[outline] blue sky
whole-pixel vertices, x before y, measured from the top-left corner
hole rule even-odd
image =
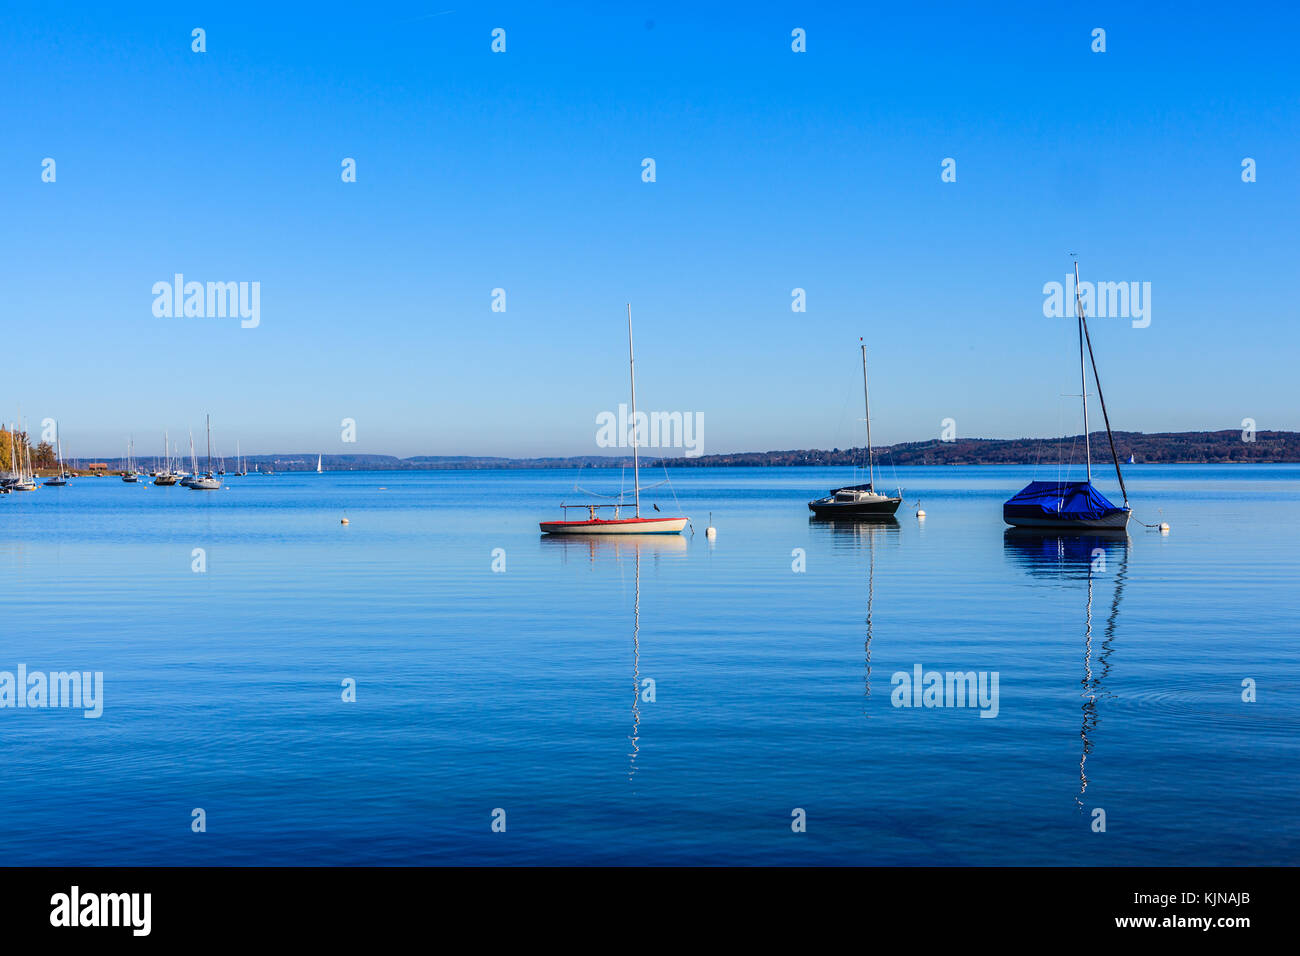
[[[935,439],[945,417],[966,437],[1051,436],[1079,429],[1073,322],[1043,317],[1043,283],[1064,278],[1078,252],[1084,279],[1152,283],[1151,326],[1098,317],[1092,328],[1114,426],[1136,430],[1296,427],[1300,73],[1292,45],[1300,15],[1283,5],[1236,9],[1193,4],[1008,7],[995,17],[968,5],[930,4],[911,12],[819,4],[690,5],[463,4],[142,6],[129,13],[94,4],[8,8],[0,21],[0,265],[8,362],[0,376],[0,419],[56,417],[74,455],[120,454],[130,433],[142,450],[211,416],[224,450],[346,453],[543,455],[597,453],[595,416],[627,400],[624,302],[633,302],[641,408],[702,413],[705,452],[861,444],[858,335],[868,339],[876,441]],[[236,319],[155,318],[151,287],[178,272],[195,281],[260,281],[261,326],[243,330]],[[792,288],[807,289],[807,313],[790,311]],[[357,420],[357,443],[340,442],[342,418]],[[356,158],[357,183],[340,181],[342,158]],[[807,53],[790,51],[792,28],[807,30]],[[939,181],[943,158],[957,159],[957,182]],[[1258,182],[1241,182],[1242,158],[1257,160]],[[191,52],[192,28],[206,30],[207,53]],[[42,158],[56,159],[57,182],[41,182]],[[655,158],[657,182],[641,182],[642,158]],[[506,29],[506,53],[489,50],[494,27]],[[1106,29],[1106,53],[1090,52],[1094,27]],[[496,287],[506,289],[506,312],[489,309]]]

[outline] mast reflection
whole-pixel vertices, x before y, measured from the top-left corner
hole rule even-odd
[[[639,587],[640,553],[637,549],[634,553],[634,615],[633,638],[633,670],[632,731],[629,738],[632,748],[629,758],[628,778],[631,782],[636,770],[636,759],[639,753],[640,725],[639,629],[639,611],[640,591]]]
[[[809,518],[810,527],[814,532],[814,538],[829,537],[832,549],[859,548],[865,543],[868,557],[867,568],[867,599],[864,644],[864,690],[863,717],[870,718],[868,710],[871,693],[871,652],[874,633],[874,579],[876,543],[878,538],[896,543],[899,539],[900,524],[893,515],[854,519],[820,518]]]
[[[631,731],[628,737],[631,747],[629,754],[628,779],[632,781],[637,769],[641,735],[640,723],[641,681],[639,666],[640,592],[640,567],[643,553],[657,562],[664,557],[684,557],[688,547],[687,539],[677,535],[648,536],[642,535],[597,535],[542,536],[538,540],[544,551],[559,551],[565,564],[572,558],[586,561],[593,571],[601,562],[618,564],[621,568],[630,557],[633,573],[632,686]]]
[[[1095,747],[1095,732],[1099,721],[1098,702],[1112,695],[1107,689],[1120,603],[1127,574],[1129,539],[1126,532],[1072,535],[1015,528],[1004,532],[1004,551],[1033,576],[1063,580],[1081,580],[1085,582],[1086,598],[1084,614],[1083,673],[1080,683],[1082,696],[1081,751],[1079,770],[1080,787],[1074,801],[1079,811],[1084,809],[1083,797],[1089,784],[1085,762]],[[1110,610],[1094,665],[1093,600],[1097,579],[1105,577],[1114,567],[1114,585]]]

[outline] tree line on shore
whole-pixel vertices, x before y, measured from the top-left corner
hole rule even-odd
[[[1132,455],[1137,463],[1157,464],[1300,463],[1300,432],[1223,430],[1211,432],[1150,433],[1114,432],[1115,450],[1122,463]],[[903,443],[875,448],[878,463],[900,465],[1031,465],[1046,462],[1082,462],[1083,435],[1054,438],[984,439],[964,438]],[[631,455],[597,455],[520,459],[482,456],[420,456],[401,458],[387,454],[324,455],[326,470],[445,470],[530,469],[631,466]],[[643,453],[642,461],[674,467],[730,467],[851,466],[865,463],[864,447],[803,449],[657,458]],[[315,455],[244,455],[245,466],[285,471],[315,470]],[[57,453],[48,441],[32,446],[25,431],[17,433],[17,455],[29,448],[34,469],[56,469]],[[1106,461],[1111,456],[1104,431],[1090,434],[1094,463]],[[8,431],[0,429],[0,472],[8,469],[13,438]],[[105,459],[110,472],[124,469],[124,459]],[[79,458],[68,462],[70,467],[86,466]]]
[[[50,442],[41,441],[33,447],[27,432],[0,428],[0,470],[8,470],[11,461],[16,463],[25,458],[30,453],[30,462],[34,469],[57,468],[57,454]]]

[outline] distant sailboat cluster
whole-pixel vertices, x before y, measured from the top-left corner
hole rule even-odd
[[[30,448],[24,441],[22,450],[17,450],[18,438],[25,434],[22,430],[22,417],[20,409],[16,424],[11,424],[9,430],[9,471],[0,481],[0,493],[35,491],[37,487],[30,454]]]
[[[165,429],[163,436],[162,456],[154,459],[154,467],[146,473],[137,456],[133,435],[126,439],[124,464],[119,472],[115,472],[123,483],[134,485],[152,484],[159,487],[179,486],[199,491],[220,490],[223,486],[222,479],[227,473],[224,459],[214,452],[211,415],[205,417],[206,454],[201,465],[192,430],[189,436],[189,467]],[[31,448],[22,429],[20,413],[17,424],[9,425],[8,472],[0,471],[0,494],[37,490],[36,471],[33,467]],[[56,431],[54,441],[54,459],[58,470],[43,482],[43,486],[56,487],[66,486],[79,475],[67,468],[62,442]],[[249,475],[248,464],[237,441],[234,476]],[[102,476],[109,474],[107,464],[91,465],[91,475]],[[318,456],[316,471],[322,472],[323,456]],[[259,472],[266,476],[274,473],[269,470]],[[42,469],[48,474],[48,463]],[[5,465],[0,459],[0,470]]]

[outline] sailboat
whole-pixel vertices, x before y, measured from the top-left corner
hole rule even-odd
[[[1005,523],[1018,527],[1063,529],[1099,529],[1124,530],[1132,514],[1102,392],[1079,291],[1078,265],[1076,260],[1076,307],[1080,358],[1086,466],[1086,481],[1033,481],[1003,505],[1003,515]],[[1123,506],[1118,508],[1092,485],[1085,354],[1085,345],[1092,369],[1117,477],[1123,498]]]
[[[154,484],[161,486],[171,486],[177,483],[180,476],[174,471],[169,440],[169,435],[165,430],[164,437],[164,453],[165,463],[154,477]]]
[[[218,455],[218,465],[214,475],[218,476],[224,476],[226,472],[224,456]],[[211,454],[209,450],[209,462],[208,467],[209,473],[212,473]]]
[[[35,475],[31,460],[31,448],[29,443],[25,449],[25,459],[26,463],[25,470],[25,480],[28,487],[23,490],[34,490],[36,485],[35,480]]]
[[[47,486],[53,486],[57,487],[66,486],[68,477],[64,464],[61,448],[61,441],[56,434],[56,442],[59,470],[57,475],[46,480],[43,484]]]
[[[207,472],[201,477],[195,476],[186,486],[193,490],[219,490],[221,486],[220,480],[214,474],[212,470],[212,460],[210,414],[206,419],[207,441]]]
[[[622,517],[623,502],[612,504],[596,504],[586,503],[560,506],[566,517],[560,520],[540,522],[541,533],[550,534],[681,534],[688,521],[688,517],[642,517],[640,509],[639,462],[635,389],[635,376],[630,304],[628,304],[629,365],[631,389],[632,427],[634,470],[634,516],[629,518]],[[587,518],[567,521],[569,510],[587,510]],[[597,511],[606,508],[613,509],[613,518],[598,518]]]
[[[33,491],[37,489],[30,464],[30,447],[26,441],[26,433],[21,431],[21,408],[17,425],[11,425],[10,432],[11,462],[11,475],[7,482],[7,486],[10,491]],[[21,451],[16,451],[17,444],[20,438],[23,442],[23,447]]]
[[[316,468],[316,473],[322,473],[322,464],[323,456],[318,453],[318,462]]]
[[[129,483],[138,483],[139,479],[132,461],[133,443],[133,439],[128,439],[126,466],[122,476],[122,481]]]
[[[860,336],[860,347],[862,355],[863,378],[867,436],[868,482],[832,490],[828,496],[807,503],[809,508],[817,518],[865,518],[893,516],[902,502],[902,489],[894,496],[879,494],[874,487],[874,460],[872,447],[865,343]]]
[[[237,461],[237,467],[236,476],[246,476],[247,473],[243,459],[240,453],[239,442],[237,441],[236,455]]]
[[[191,471],[180,478],[179,484],[183,487],[189,487],[198,478],[197,457],[195,451],[192,429],[189,432],[189,440],[191,455]]]

